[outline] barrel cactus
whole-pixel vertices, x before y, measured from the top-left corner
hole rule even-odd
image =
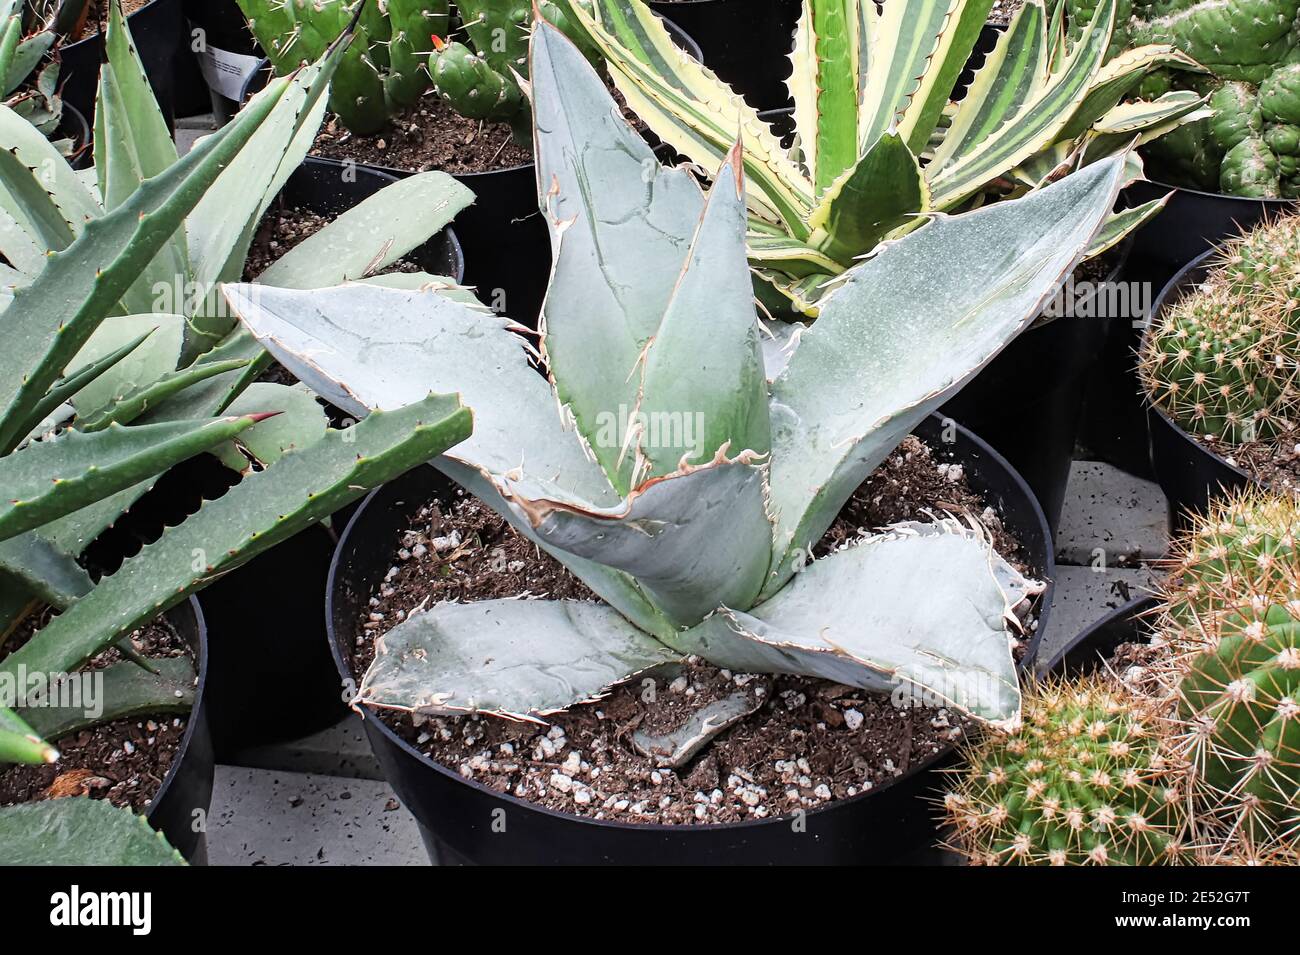
[[[1296,371],[1300,350],[1297,345],[1298,305],[1300,301],[1300,217],[1287,216],[1266,222],[1221,247],[1204,282],[1165,311],[1145,340],[1138,367],[1149,398],[1188,432],[1228,443],[1273,439],[1294,426],[1297,400]]]
[[[958,849],[974,863],[996,865],[1148,865],[1177,863],[1186,856],[1183,774],[1163,754],[1160,739],[1161,720],[1147,706],[1109,679],[1098,676],[1075,682],[1057,682],[1035,687],[1024,696],[1022,723],[1008,731],[990,734],[967,750],[964,766],[956,772],[957,782],[944,797],[944,811]]]
[[[359,13],[355,36],[332,82],[330,106],[349,130],[362,135],[381,131],[394,113],[415,104],[429,86],[428,57],[433,48],[433,37],[445,35],[449,24],[449,0],[386,0],[382,4],[365,0],[237,0],[255,36],[279,75],[286,75],[305,63],[319,60]]]
[[[1300,849],[1300,506],[1292,496],[1250,492],[1216,504],[1177,549],[1177,570],[1166,587],[1161,630],[1169,647],[1166,681],[1178,701],[1173,725],[1173,751],[1190,769],[1196,811],[1207,834],[1203,840],[1212,856],[1255,856]]]
[[[1198,0],[1131,0],[1132,17],[1122,26],[1128,42],[1171,44],[1212,71],[1209,77],[1181,71],[1150,76],[1139,90],[1143,99],[1175,88],[1209,94],[1215,117],[1177,129],[1146,147],[1152,174],[1173,184],[1242,196],[1295,198],[1300,191],[1300,0],[1231,0],[1209,3]],[[1086,16],[1097,0],[1068,0],[1075,18]]]

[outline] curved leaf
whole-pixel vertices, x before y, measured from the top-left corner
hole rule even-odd
[[[126,809],[117,808],[105,801],[78,797],[49,800],[0,808],[0,866],[185,866],[184,859],[143,818]]]

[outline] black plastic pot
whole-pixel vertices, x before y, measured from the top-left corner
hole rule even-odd
[[[464,283],[477,289],[479,300],[523,325],[536,329],[550,274],[551,254],[548,230],[539,210],[535,165],[531,162],[516,167],[469,174],[455,174],[455,178],[474,192],[476,202],[457,216],[455,226],[466,260]],[[244,89],[244,101],[265,87],[271,74],[269,62],[252,76]],[[697,44],[681,29],[667,19],[665,25],[677,43],[697,58],[701,55]],[[351,164],[356,168],[374,169],[401,179],[413,173],[390,167]],[[321,159],[316,161],[344,166],[339,160]]]
[[[195,704],[190,714],[182,741],[169,770],[145,815],[151,826],[164,834],[169,842],[192,864],[207,864],[206,819],[210,807],[214,780],[214,755],[210,737],[205,693],[208,677],[208,642],[203,613],[197,600],[191,598],[166,613],[166,619],[191,648],[198,673]]]
[[[1034,669],[1038,676],[1052,675],[1073,677],[1086,675],[1095,671],[1111,659],[1119,646],[1126,643],[1145,643],[1150,635],[1146,620],[1159,602],[1158,597],[1146,596],[1126,603],[1079,633],[1051,658],[1042,660]]]
[[[1254,225],[1265,217],[1275,216],[1294,209],[1297,204],[1292,200],[1247,198],[1174,187],[1155,181],[1138,181],[1128,187],[1126,195],[1134,205],[1158,198],[1172,191],[1173,195],[1163,211],[1136,233],[1135,254],[1179,269],[1199,256],[1216,243]]]
[[[183,0],[186,39],[181,48],[177,66],[176,112],[178,116],[195,115],[211,111],[223,119],[233,115],[239,107],[241,82],[237,69],[254,68],[263,55],[251,33],[236,0]],[[210,84],[203,71],[204,62],[217,85]]]
[[[57,132],[58,137],[67,138],[74,143],[74,151],[69,160],[70,164],[74,169],[81,170],[89,168],[93,165],[93,146],[89,124],[79,110],[65,102]]]
[[[170,122],[174,116],[176,63],[184,38],[182,10],[182,0],[153,0],[126,18],[136,47],[163,114]],[[104,56],[103,36],[97,32],[82,40],[62,47],[60,79],[63,99],[88,117],[93,116],[100,65]]]
[[[201,595],[210,634],[211,675],[209,695],[213,742],[222,761],[244,748],[295,738],[329,727],[346,715],[343,697],[326,644],[319,608],[337,538],[331,527],[317,524],[213,583]],[[309,158],[290,178],[277,201],[288,208],[304,208],[328,217],[340,214],[395,181],[394,177],[358,166],[353,177],[341,180],[338,166]],[[412,255],[425,271],[461,280],[464,262],[455,234],[448,228]],[[208,483],[208,499],[225,492],[216,476]],[[273,719],[257,701],[276,700]],[[209,457],[208,466],[224,470]]]
[[[801,0],[649,0],[648,5],[654,12],[675,23],[698,43],[702,54],[702,62],[745,98],[748,104],[758,110],[778,109],[788,105],[789,96],[785,81],[789,71],[793,35],[801,9]]]
[[[422,756],[381,721],[371,709],[360,711],[369,742],[391,785],[418,822],[427,849],[435,864],[765,864],[918,863],[943,861],[931,798],[941,784],[938,770],[952,761],[951,749],[930,757],[890,784],[806,814],[806,831],[796,831],[789,818],[709,826],[660,826],[601,821],[561,813],[488,789]],[[331,567],[326,614],[337,669],[344,682],[354,680],[350,660],[358,620],[373,589],[384,577],[399,537],[421,506],[452,487],[432,466],[418,468],[372,493],[348,524]],[[962,427],[950,431],[951,444],[943,443],[945,421],[935,414],[915,431],[943,456],[962,462],[972,484],[1001,512],[1004,522],[1019,535],[1033,570],[1049,581],[1054,571],[1050,538],[1040,508],[1021,479],[996,452]],[[1048,628],[1051,588],[1044,596],[1035,647]]]
[[[1150,454],[1154,475],[1167,497],[1170,527],[1175,531],[1187,527],[1191,515],[1204,512],[1212,499],[1255,482],[1253,478],[1191,437],[1163,411],[1146,401]],[[1164,309],[1173,306],[1180,297],[1202,281],[1206,275],[1212,251],[1204,253],[1173,277],[1153,304],[1150,328],[1157,323]]]

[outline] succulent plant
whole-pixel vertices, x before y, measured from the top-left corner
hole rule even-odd
[[[343,55],[332,86],[330,106],[349,130],[364,135],[385,129],[393,114],[416,103],[429,86],[428,60],[435,36],[445,36],[449,22],[449,0],[386,0],[382,3],[365,0],[237,0],[255,37],[270,59],[278,76],[288,75],[304,63],[316,62],[352,25],[356,37]]]
[[[1200,95],[1176,91],[1149,102],[1119,103],[1151,69],[1164,65],[1196,70],[1195,62],[1167,45],[1139,46],[1103,65],[1115,17],[1115,0],[1100,0],[1083,39],[1067,47],[1059,4],[1050,16],[1042,0],[1028,0],[1016,14],[957,105],[948,100],[991,8],[991,0],[924,0],[880,6],[857,0],[806,0],[794,39],[790,86],[795,134],[791,148],[733,91],[671,42],[661,22],[641,0],[555,0],[605,56],[611,76],[628,103],[656,135],[712,174],[720,167],[738,130],[742,138],[749,201],[751,262],[759,275],[804,314],[815,316],[818,301],[847,269],[883,241],[918,227],[927,212],[950,212],[981,203],[993,196],[1019,196],[1077,166],[1123,150],[1135,139],[1145,141],[1204,114]],[[1097,255],[1162,207],[1162,199],[1112,218],[1090,252]]]
[[[104,801],[81,797],[48,800],[0,808],[0,864],[8,866],[65,865],[91,866],[178,866],[186,864],[177,851],[170,846],[162,834],[153,830],[146,821],[129,810],[115,807]]]
[[[1181,89],[1209,95],[1214,116],[1182,127],[1145,149],[1155,175],[1172,184],[1235,195],[1272,198],[1300,196],[1300,38],[1294,26],[1300,14],[1300,0],[1228,0],[1219,4],[1192,0],[1132,0],[1132,17],[1119,20],[1117,28],[1125,43],[1169,44],[1208,68],[1210,76],[1162,72],[1147,79],[1140,92],[1144,97]],[[1093,4],[1093,0],[1067,0],[1072,12],[1082,16]]]
[[[477,712],[534,719],[589,699],[642,670],[692,654],[733,670],[810,673],[874,691],[909,685],[987,721],[1009,720],[1018,712],[1019,688],[1008,640],[1009,610],[1040,589],[992,552],[983,534],[954,520],[898,526],[809,564],[806,559],[854,490],[912,429],[1026,325],[1100,231],[1124,177],[1123,158],[1107,159],[1019,200],[932,222],[850,272],[813,327],[768,341],[756,314],[745,246],[744,152],[734,146],[706,198],[687,169],[663,167],[628,124],[582,51],[543,20],[531,32],[530,67],[539,199],[552,233],[553,266],[538,349],[509,320],[473,310],[439,293],[358,287],[307,292],[227,286],[227,297],[252,333],[319,394],[355,415],[402,404],[412,392],[448,387],[458,390],[476,418],[474,438],[433,463],[589,585],[605,602],[497,600],[431,607],[391,629],[358,694],[362,703],[423,713]]]
[[[1208,854],[1213,858],[1237,855],[1248,858],[1300,849],[1300,506],[1292,496],[1249,492],[1216,503],[1176,547],[1176,568],[1165,590],[1160,631],[1169,648],[1166,681],[1178,700],[1173,725],[1174,751],[1191,769],[1196,814],[1206,822]]]
[[[5,103],[48,137],[56,136],[63,119],[63,105],[59,92],[59,63],[55,51],[56,43],[78,31],[88,11],[89,0],[62,0],[58,3],[43,4],[13,0],[0,0],[0,91]],[[64,155],[70,154],[75,144],[69,140],[58,140],[56,144]],[[35,23],[40,23],[40,30],[30,30]]]
[[[1295,378],[1300,357],[1300,256],[1300,217],[1286,216],[1262,223],[1243,236],[1226,243],[1218,250],[1205,281],[1167,309],[1145,337],[1138,370],[1150,399],[1189,432],[1229,443],[1270,440],[1293,427],[1298,395]]]
[[[1141,865],[1174,864],[1187,858],[1185,777],[1162,753],[1161,720],[1107,676],[1094,676],[1075,681],[1040,684],[1025,692],[1022,722],[1008,730],[991,732],[968,747],[954,784],[944,798],[944,811],[958,850],[975,863],[989,865]]]
[[[189,365],[177,367],[185,333],[199,318],[132,312],[134,303],[147,301],[147,280],[167,276],[186,249],[215,277],[241,270],[250,230],[238,214],[258,207],[278,190],[269,183],[313,114],[318,122],[333,60],[274,83],[229,125],[179,159],[171,149],[116,4],[111,8],[100,94],[100,202],[33,129],[0,107],[0,132],[14,161],[0,171],[0,205],[8,291],[0,321],[0,536],[0,674],[9,686],[24,673],[54,678],[76,668],[217,577],[469,434],[469,415],[454,397],[429,396],[343,432],[320,427],[268,439],[257,453],[261,468],[130,559],[112,575],[95,581],[78,560],[87,545],[150,487],[154,478],[177,461],[237,440],[252,447],[251,433],[270,412],[298,412],[282,391],[242,392],[258,346],[237,332]],[[86,724],[86,716],[55,707],[17,709],[0,699],[0,762],[51,762],[58,754],[47,741]],[[159,666],[141,674],[127,647],[125,660],[104,670],[106,687],[126,672],[135,688],[129,699],[109,695],[99,720],[172,707],[178,686],[192,686],[194,676]],[[42,605],[59,612],[19,648],[3,646],[14,630]],[[339,263],[307,263],[281,275],[316,278]],[[237,411],[241,399],[262,407]]]

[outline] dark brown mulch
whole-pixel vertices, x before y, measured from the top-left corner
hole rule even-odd
[[[155,720],[134,718],[115,721],[52,741],[61,755],[53,765],[0,767],[0,807],[66,796],[90,796],[143,813],[162,784],[183,741],[187,719],[161,715]],[[188,654],[190,650],[180,636],[164,621],[156,621],[130,636],[134,649],[145,657],[158,659]],[[0,649],[7,654],[26,643],[49,616],[45,614],[29,619]],[[99,669],[123,659],[117,648],[109,648],[87,664],[87,669]]]
[[[961,736],[964,721],[949,710],[899,709],[889,699],[823,680],[786,676],[735,674],[699,661],[658,674],[649,704],[641,682],[616,688],[606,699],[552,717],[547,727],[477,716],[418,719],[388,712],[381,716],[398,734],[432,758],[478,782],[549,807],[592,817],[667,824],[716,823],[765,818],[813,808],[884,785]],[[461,492],[452,500],[431,503],[396,543],[393,564],[359,624],[352,666],[359,680],[374,657],[374,640],[423,604],[518,596],[591,599],[591,592],[552,558],[541,553],[477,500]],[[886,522],[928,518],[926,511],[968,513],[984,519],[1002,553],[1015,562],[1021,547],[973,491],[960,469],[941,463],[921,441],[910,437],[854,496],[816,551],[821,554]],[[761,705],[678,771],[664,769],[632,748],[629,737],[638,728],[662,733],[680,726],[706,702],[743,692]]]
[[[1249,474],[1256,481],[1278,492],[1300,493],[1300,427],[1296,427],[1274,439],[1230,444],[1211,436],[1203,436],[1184,432],[1208,450]]]

